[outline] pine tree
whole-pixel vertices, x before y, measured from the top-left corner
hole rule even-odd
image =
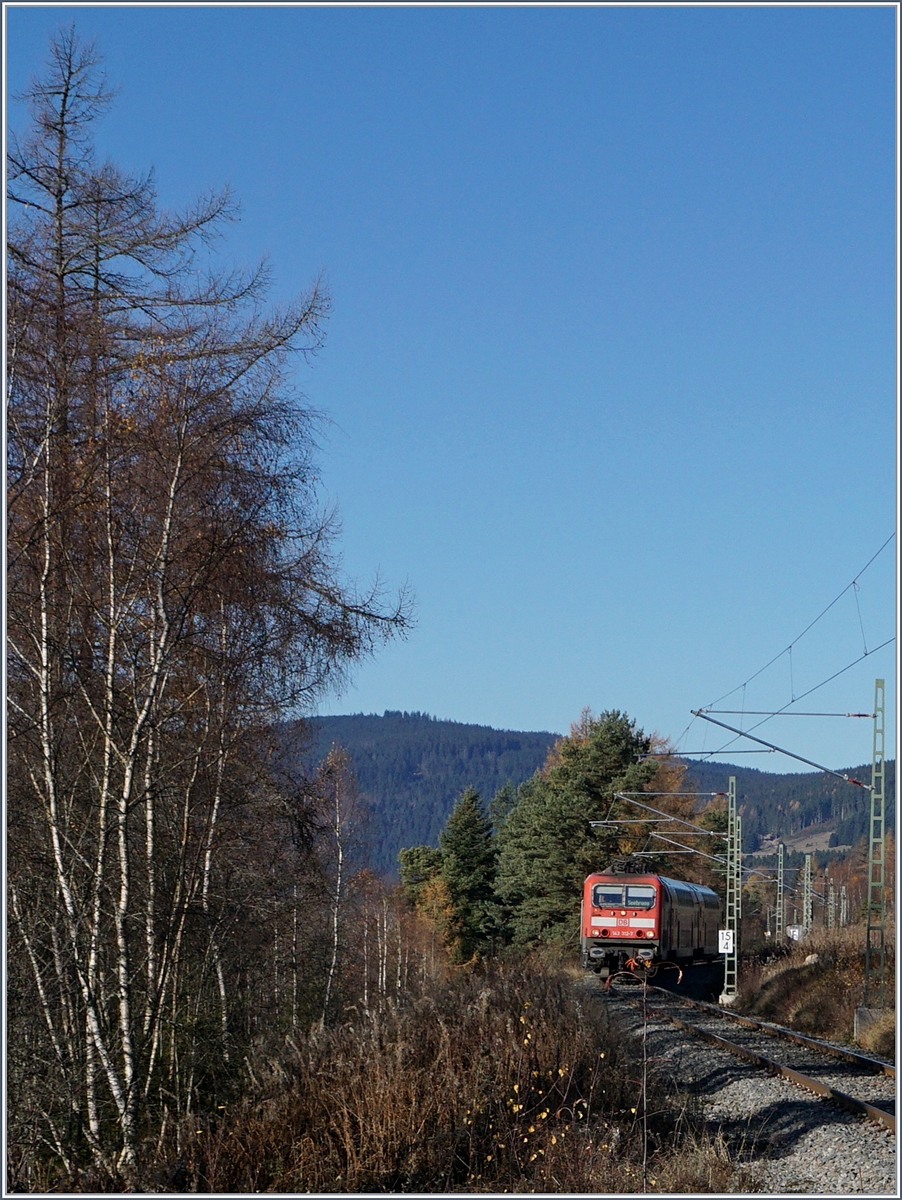
[[[518,789],[518,801],[504,822],[500,837],[497,891],[507,909],[515,943],[526,945],[541,942],[563,945],[575,940],[582,882],[589,872],[604,866],[609,857],[627,848],[617,830],[596,832],[589,823],[614,814],[614,792],[641,789],[657,771],[654,762],[643,760],[652,742],[625,714],[613,710],[594,717],[586,710],[568,736],[557,743],[542,770]]]
[[[447,886],[453,912],[451,950],[455,958],[465,962],[488,948],[494,932],[493,907],[496,858],[491,826],[478,794],[471,787],[461,794],[439,838],[442,857],[441,875]]]
[[[494,795],[489,805],[488,814],[495,836],[497,837],[507,817],[517,803],[517,789],[509,779]]]
[[[442,859],[441,851],[429,845],[418,845],[401,849],[398,856],[402,889],[407,900],[413,906],[418,908],[424,886],[441,871]]]

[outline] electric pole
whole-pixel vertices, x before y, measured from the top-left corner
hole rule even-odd
[[[884,755],[885,733],[885,691],[884,680],[878,678],[875,683],[874,726],[870,821],[866,946],[863,1003],[861,1007],[868,1008],[873,993],[875,1001],[874,1007],[884,1008],[886,999],[886,963],[884,927],[885,915],[885,778]]]
[[[803,897],[803,911],[802,924],[805,938],[810,935],[812,927],[812,857],[811,853],[806,853],[804,858]]]
[[[724,987],[720,1002],[728,1004],[734,1000],[737,994],[739,937],[739,920],[741,908],[741,826],[736,799],[736,777],[730,776],[728,788],[728,810],[725,924],[726,943],[724,947]]]

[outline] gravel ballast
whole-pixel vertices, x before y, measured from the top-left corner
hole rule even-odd
[[[709,1134],[720,1135],[754,1182],[755,1190],[768,1195],[899,1195],[895,1138],[890,1131],[736,1057],[672,1025],[649,1002],[646,1051],[656,1071],[666,1077],[677,1096],[702,1113]],[[613,995],[607,1001],[611,1018],[637,1036],[643,1031],[641,1005],[624,996]],[[781,1045],[772,1048],[769,1057],[794,1065]],[[885,1078],[879,1082],[884,1095],[894,1095],[894,1081]],[[852,1095],[860,1094],[852,1083],[829,1082]],[[700,1024],[697,1015],[684,1010],[678,1015],[689,1023]],[[719,1035],[730,1038],[726,1029]]]

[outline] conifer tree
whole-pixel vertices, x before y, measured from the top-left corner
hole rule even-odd
[[[491,826],[478,794],[471,787],[461,794],[439,838],[442,857],[441,875],[447,886],[453,913],[451,949],[454,957],[464,962],[488,948],[494,931],[493,908],[496,857]]]
[[[401,849],[398,856],[400,870],[401,886],[406,899],[413,907],[419,907],[420,898],[425,885],[440,872],[442,863],[441,851],[430,845],[418,845]]]
[[[504,822],[509,814],[517,803],[517,789],[509,779],[494,795],[489,805],[488,814],[495,836],[497,837]]]
[[[626,848],[617,831],[595,832],[589,822],[613,815],[613,796],[616,791],[640,790],[655,775],[656,765],[640,757],[648,753],[652,740],[620,711],[607,711],[594,718],[586,709],[567,737],[555,744],[544,767],[518,790],[518,801],[504,822],[500,837],[497,891],[507,910],[515,943],[525,945],[543,942],[563,945],[577,938],[577,924],[582,882],[587,874],[606,865],[608,857]]]

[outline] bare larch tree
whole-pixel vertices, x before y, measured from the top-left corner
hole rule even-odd
[[[95,155],[92,129],[110,101],[94,50],[70,31],[56,36],[46,77],[29,87],[30,131],[10,144],[8,278],[8,901],[10,940],[10,1153],[53,1158],[70,1176],[83,1162],[132,1183],[142,1146],[211,1101],[210,1089],[234,1067],[246,966],[240,947],[253,915],[240,887],[263,903],[252,860],[268,790],[257,749],[259,733],[282,714],[302,712],[356,660],[409,622],[406,600],[385,604],[375,588],[362,596],[342,580],[334,553],[335,522],[316,504],[311,457],[314,418],[289,387],[289,362],[318,348],[329,301],[319,283],[283,311],[263,309],[264,274],[210,271],[210,242],[234,211],[227,194],[210,195],[181,215],[159,211],[152,177],[130,178]]]

